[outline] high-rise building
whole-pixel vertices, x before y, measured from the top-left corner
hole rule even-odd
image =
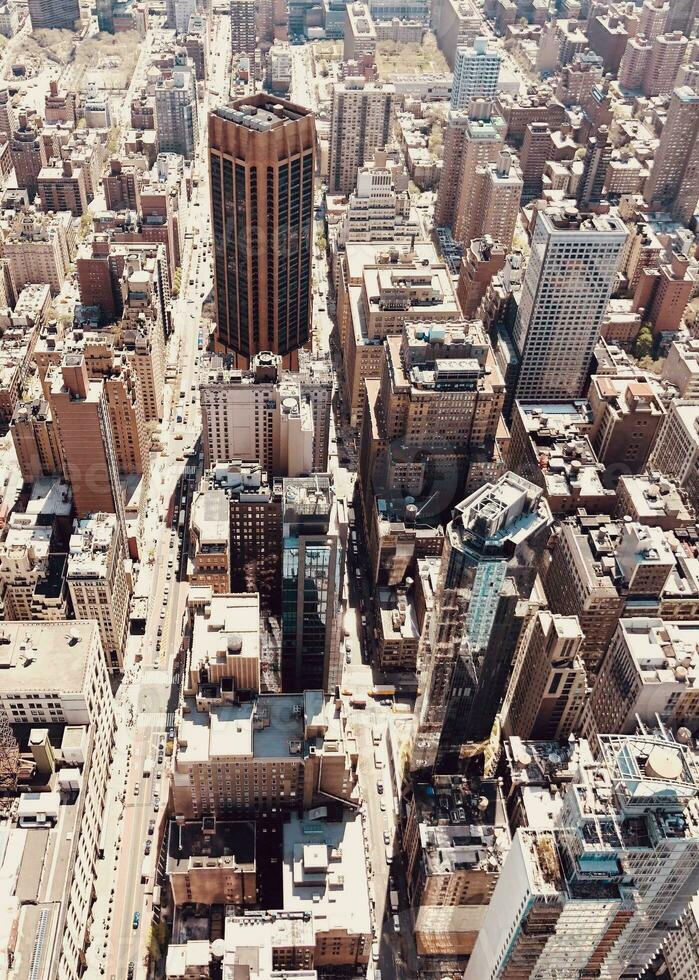
[[[460,211],[456,219],[455,238],[467,248],[474,239],[488,236],[494,242],[498,242],[510,250],[515,229],[523,186],[522,173],[508,150],[501,150],[495,162],[487,162],[477,167],[472,176],[468,193],[469,206]],[[463,173],[463,180],[468,180],[470,175]]]
[[[458,772],[462,744],[487,739],[502,701],[521,630],[529,615],[529,600],[536,576],[535,555],[548,536],[552,515],[540,489],[510,471],[494,484],[486,484],[458,505],[447,530],[430,629],[423,646],[426,679],[420,717],[420,732],[414,753],[416,769],[431,765],[437,745],[436,769],[446,772]]]
[[[115,33],[114,24],[114,15],[113,6],[114,0],[96,0],[96,10],[98,27],[98,31],[113,34]]]
[[[340,646],[342,619],[341,593],[344,564],[340,535],[338,506],[328,474],[317,474],[310,477],[283,480],[282,514],[283,526],[282,566],[282,683],[285,691],[304,691],[315,687],[330,692],[340,682],[342,669]]]
[[[543,610],[535,615],[529,628],[525,631],[515,662],[502,713],[503,732],[505,736],[515,735],[523,738],[563,740],[578,731],[588,689],[586,670],[579,651],[584,637],[577,617],[555,615]]]
[[[654,210],[670,210],[678,220],[688,224],[695,212],[699,195],[699,95],[686,85],[674,90],[660,140],[654,156],[652,169],[644,187],[644,197],[647,204]]]
[[[180,154],[190,160],[194,157],[198,138],[197,94],[195,73],[192,65],[188,63],[186,58],[179,56],[177,62],[173,68],[171,77],[159,79],[155,88],[155,116],[160,152]]]
[[[166,0],[166,9],[167,23],[169,27],[175,30],[177,34],[183,34],[187,32],[190,18],[194,13],[196,5],[194,0]]]
[[[18,188],[26,189],[30,203],[33,203],[38,191],[37,179],[42,167],[46,166],[48,159],[45,145],[38,130],[29,120],[26,113],[20,113],[18,128],[13,132],[10,142],[10,151]]]
[[[217,319],[217,345],[234,353],[244,367],[257,352],[268,351],[281,355],[290,367],[297,363],[297,352],[310,338],[312,308],[311,283],[315,153],[315,127],[312,113],[283,100],[258,94],[213,111],[209,118],[209,150]]]
[[[63,29],[73,31],[76,23],[80,18],[80,8],[78,0],[41,0],[29,0],[28,7],[32,30],[47,29]]]
[[[671,34],[660,35],[653,40],[642,82],[643,95],[650,97],[669,95],[673,92],[680,67],[684,61],[689,41],[681,32],[677,31]]]
[[[131,584],[126,568],[126,554],[115,514],[98,513],[76,523],[74,532],[70,539],[69,554],[66,577],[76,619],[90,619],[98,622],[107,669],[112,673],[123,670],[123,661],[128,631]]]
[[[557,806],[537,808],[537,824],[518,828],[507,856],[465,975],[465,980],[500,979],[515,977],[570,977],[588,974],[615,978],[639,976],[696,893],[699,882],[699,831],[697,827],[698,786],[695,759],[668,735],[609,735],[599,735],[600,758],[597,763],[583,762],[581,751],[569,764],[570,779],[562,789],[563,797]]]
[[[193,496],[191,507],[190,532],[190,551],[192,563],[192,570],[189,575],[190,586],[204,586],[210,588],[213,594],[224,594],[230,592],[230,527],[229,502],[224,490],[212,487],[205,486]]]
[[[3,592],[3,615],[5,620],[46,621],[65,619],[69,612],[64,578],[66,561],[64,536],[59,520],[51,524],[43,523],[39,514],[14,512],[10,516],[4,539],[0,545],[0,586]]]
[[[690,503],[696,510],[699,506],[699,405],[691,399],[681,399],[670,402],[649,461],[650,468],[676,481],[679,486],[686,491]]]
[[[231,50],[233,55],[247,55],[253,63],[256,55],[256,21],[255,0],[230,0],[231,42]]]
[[[358,169],[373,159],[375,151],[386,146],[390,141],[392,129],[395,91],[393,86],[366,81],[362,78],[350,78],[334,86],[331,112],[329,154],[329,192],[348,195],[355,189]]]
[[[435,225],[455,229],[458,218],[469,214],[474,203],[474,180],[476,169],[489,163],[496,163],[503,147],[505,124],[501,117],[494,114],[493,103],[478,100],[469,110],[450,112],[445,136],[444,151],[444,162],[435,209]]]
[[[612,152],[612,147],[609,141],[609,132],[607,126],[601,126],[597,132],[596,136],[589,136],[583,163],[583,170],[576,193],[576,200],[579,208],[584,209],[591,205],[595,205],[600,203]]]
[[[200,389],[201,399],[205,467],[235,459],[256,460],[270,476],[295,476],[325,471],[327,466],[332,388],[332,377],[329,361],[303,354],[299,372],[282,371],[280,357],[263,352],[253,358],[250,370],[244,371],[223,367],[218,356],[212,358],[210,370]],[[235,426],[229,423],[235,417]]]
[[[451,107],[456,110],[467,109],[471,100],[479,98],[490,99],[495,98],[502,56],[501,52],[488,46],[488,39],[484,37],[475,38],[472,47],[458,47],[456,53],[451,101]]]
[[[522,294],[513,331],[513,340],[520,358],[519,373],[516,390],[518,399],[576,398],[583,393],[595,345],[617,273],[617,268],[628,233],[622,220],[614,215],[584,216],[574,209],[570,211],[540,211],[537,216],[532,243],[532,251],[523,282]]]
[[[622,89],[630,91],[640,91],[643,85],[649,59],[653,48],[650,40],[643,33],[629,39],[620,65],[618,79]]]
[[[664,33],[665,31],[670,9],[670,5],[668,0],[644,0],[639,16],[638,33],[642,34],[651,41],[656,37]]]

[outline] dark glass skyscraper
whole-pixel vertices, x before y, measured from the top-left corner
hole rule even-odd
[[[242,98],[209,114],[209,148],[217,321],[217,342],[220,348],[234,352],[241,366],[247,366],[252,355],[267,349],[284,357],[285,366],[296,367],[296,351],[309,341],[311,318],[311,279],[316,135],[314,117],[310,111],[263,93]]]

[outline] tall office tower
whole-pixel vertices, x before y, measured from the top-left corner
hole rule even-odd
[[[362,78],[349,78],[334,86],[331,115],[329,151],[329,193],[349,195],[355,188],[358,170],[367,162],[372,160],[376,150],[385,147],[390,141],[394,107],[394,87],[366,81]]]
[[[686,85],[674,90],[659,143],[654,156],[652,169],[644,188],[644,200],[653,210],[671,210],[675,218],[687,224],[695,213],[699,196],[699,95]]]
[[[677,76],[685,57],[689,41],[680,31],[659,36],[654,39],[642,82],[642,91],[645,96],[650,97],[665,95],[670,95],[675,87]]]
[[[255,0],[230,0],[231,48],[233,56],[246,56],[250,59],[251,77],[255,75],[257,40],[256,9]]]
[[[341,679],[340,636],[342,621],[340,598],[344,564],[336,499],[328,474],[317,474],[311,477],[285,479],[283,483],[282,504],[283,534],[282,557],[282,681],[284,691],[302,691],[320,687],[329,693]]]
[[[509,250],[511,246],[517,219],[523,186],[522,173],[508,150],[501,150],[496,161],[477,167],[473,177],[472,187],[468,191],[470,206],[457,215],[455,238],[468,248],[472,240],[488,236],[495,242],[501,243]]]
[[[668,0],[644,0],[639,16],[638,34],[642,34],[651,41],[665,32],[670,9],[670,5]]]
[[[563,211],[540,211],[537,216],[532,243],[532,251],[523,282],[522,294],[513,331],[513,338],[520,360],[516,399],[529,400],[579,397],[584,391],[594,348],[615,280],[619,260],[628,235],[625,224],[617,216],[585,216],[573,208]]]
[[[588,688],[586,670],[579,651],[584,637],[577,617],[555,615],[543,610],[534,616],[528,629],[524,630],[502,712],[503,733],[507,737],[514,735],[524,739],[564,740],[578,731]]]
[[[31,204],[38,193],[38,175],[42,168],[46,166],[48,160],[45,146],[40,134],[34,125],[29,122],[26,113],[20,113],[19,120],[19,126],[12,136],[10,143],[10,153],[15,172],[18,187],[26,189]]]
[[[612,152],[612,146],[609,140],[609,132],[607,126],[601,126],[596,135],[588,138],[583,166],[583,170],[576,193],[577,206],[582,209],[600,203]]]
[[[156,127],[160,152],[180,154],[190,161],[195,155],[198,138],[198,125],[196,79],[193,67],[185,55],[177,54],[171,78],[160,78],[156,84],[154,96]]]
[[[473,102],[469,110],[461,112],[450,112],[445,140],[444,163],[435,210],[435,225],[456,229],[459,222],[467,220],[477,205],[475,175],[477,167],[497,162],[503,146],[505,126],[504,121],[493,113],[493,103],[485,100]]]
[[[32,30],[45,29],[63,29],[73,31],[76,23],[80,18],[80,11],[79,0],[28,0],[28,10],[31,22]]]
[[[502,701],[521,629],[530,614],[529,602],[536,575],[536,557],[548,537],[552,514],[540,488],[509,471],[496,484],[487,484],[465,499],[455,510],[453,519],[448,525],[428,637],[424,638],[422,653],[427,671],[414,766],[418,768],[431,767],[436,749],[436,768],[445,772],[458,772],[462,744],[487,739]]]
[[[113,0],[96,0],[96,11],[98,27],[98,31],[107,33],[114,34],[114,23]]]
[[[217,317],[216,341],[220,348],[235,352],[237,361],[246,366],[253,355],[266,350],[282,356],[287,366],[296,366],[299,350],[310,338],[312,307],[311,283],[315,153],[316,140],[314,118],[309,111],[284,100],[259,94],[214,110],[209,117],[209,152]]]
[[[488,47],[488,38],[480,37],[475,39],[471,47],[458,47],[456,53],[451,101],[451,107],[456,110],[467,109],[471,100],[478,98],[493,99],[496,94],[502,55],[500,51]]]
[[[599,736],[600,759],[593,766],[576,755],[560,806],[539,808],[539,825],[518,829],[500,875],[464,977],[468,980],[515,978],[639,977],[699,888],[699,788],[695,758],[690,758],[690,750],[664,736],[610,734]]]
[[[97,513],[82,521],[77,521],[70,542],[66,577],[76,620],[97,620],[108,671],[114,672],[123,670],[123,660],[128,632],[131,586],[125,563],[127,557],[115,514]]]

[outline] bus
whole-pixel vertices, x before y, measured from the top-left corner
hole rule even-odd
[[[374,698],[392,697],[395,696],[396,690],[394,685],[376,685],[368,691],[369,695]]]

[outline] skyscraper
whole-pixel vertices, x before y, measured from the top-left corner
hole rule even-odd
[[[301,691],[320,687],[329,692],[342,679],[339,646],[342,617],[339,601],[343,567],[335,496],[328,474],[317,474],[312,477],[284,479],[283,484],[282,515],[283,519],[282,572],[282,680],[285,691]]]
[[[160,151],[180,154],[187,159],[192,159],[195,153],[198,137],[198,126],[196,81],[194,68],[184,54],[177,54],[171,78],[163,78],[158,81],[155,91],[155,111],[156,127]]]
[[[596,765],[583,758],[588,743],[578,744],[567,769],[570,778],[561,801],[551,807],[537,807],[540,825],[517,829],[465,973],[465,980],[526,978],[639,977],[699,888],[699,833],[697,822],[699,794],[695,759],[668,735],[599,735],[600,758]],[[523,745],[520,766],[532,762]]]
[[[552,514],[540,488],[509,471],[496,484],[487,484],[459,503],[447,528],[429,633],[424,639],[422,654],[427,665],[419,735],[414,756],[415,768],[431,767],[436,749],[437,771],[458,772],[462,744],[487,739],[502,701],[521,629],[528,616],[528,602],[536,575],[534,555],[548,537]]]
[[[655,210],[671,210],[678,220],[687,224],[695,212],[699,195],[699,96],[687,85],[674,90],[659,145],[655,153],[652,170],[644,188],[644,197],[647,204]]]
[[[393,116],[394,86],[370,82],[365,82],[363,78],[351,78],[334,86],[330,128],[329,163],[329,193],[348,194],[355,189],[358,169],[373,159],[375,151],[386,146],[390,139]]]
[[[489,236],[493,241],[501,243],[507,248],[511,247],[518,214],[523,185],[522,173],[508,150],[502,150],[498,155],[496,162],[489,162],[477,167],[470,180],[464,176],[464,191],[471,203],[471,207],[459,211],[456,222],[455,238],[468,248],[473,239]]]
[[[583,166],[583,172],[579,182],[576,196],[578,207],[584,208],[591,204],[598,204],[601,199],[612,151],[612,147],[609,141],[609,135],[607,126],[601,126],[597,132],[597,136],[592,136],[588,139]]]
[[[217,345],[235,353],[238,361],[245,367],[253,355],[266,350],[283,356],[286,366],[296,366],[296,351],[309,341],[311,320],[311,282],[315,149],[315,123],[311,112],[279,98],[258,94],[217,109],[209,116],[209,148],[217,321]]]
[[[96,12],[99,31],[114,34],[113,0],[96,0]]]
[[[576,398],[583,393],[594,348],[616,276],[618,262],[628,234],[624,223],[617,216],[585,216],[573,208],[562,211],[539,211],[534,229],[531,254],[524,279],[520,304],[513,330],[513,341],[521,358],[516,393],[518,399]]]
[[[480,98],[490,99],[495,98],[502,56],[498,50],[489,48],[487,38],[481,37],[475,39],[471,47],[461,46],[457,48],[455,61],[451,103],[452,109],[467,109],[471,99]]]
[[[80,13],[79,0],[33,0],[29,0],[28,10],[31,21],[32,30],[44,29],[60,29],[73,30],[76,22],[80,19]]]

